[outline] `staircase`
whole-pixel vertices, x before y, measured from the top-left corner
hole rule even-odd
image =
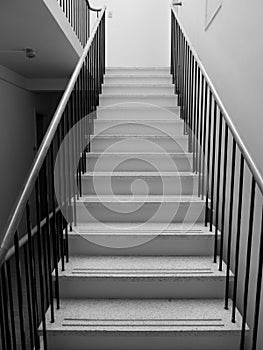
[[[205,202],[197,196],[198,177],[192,171],[192,154],[188,152],[188,139],[185,133],[183,122],[180,117],[169,68],[109,68],[106,72],[105,80],[94,126],[94,134],[91,140],[91,151],[87,156],[87,171],[82,177],[82,195],[77,203],[77,225],[69,235],[70,261],[59,277],[60,282],[61,308],[56,313],[56,322],[47,324],[48,350],[156,350],[162,348],[166,350],[238,350],[240,338],[240,314],[236,323],[231,323],[230,311],[224,309],[225,269],[218,271],[218,265],[213,263],[214,233],[204,226]]]

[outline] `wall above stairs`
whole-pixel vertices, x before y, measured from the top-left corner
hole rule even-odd
[[[113,17],[107,20],[107,40],[108,44],[107,53],[107,65],[116,67],[125,66],[164,67],[169,65],[170,57],[170,7],[170,0],[146,0],[142,1],[138,0],[131,1],[127,0],[93,0],[91,4],[95,7],[106,5],[108,11],[112,11]]]
[[[183,0],[183,5],[179,10],[179,17],[190,39],[203,63],[225,106],[233,122],[240,134],[261,172],[263,175],[262,148],[262,138],[261,131],[263,126],[262,113],[262,93],[263,87],[262,83],[263,79],[262,63],[263,57],[263,43],[262,39],[263,25],[262,19],[263,5],[262,1],[257,1],[250,5],[247,1],[243,0],[224,1],[221,10],[207,30],[205,30],[205,6],[206,0],[197,1],[193,0]]]

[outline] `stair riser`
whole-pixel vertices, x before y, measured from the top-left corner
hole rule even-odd
[[[98,120],[143,120],[141,121],[148,120],[175,120],[179,118],[179,107],[175,107],[174,109],[170,110],[163,108],[158,107],[156,108],[151,108],[147,110],[146,108],[143,109],[133,108],[133,106],[127,103],[126,107],[130,107],[126,109],[110,108],[99,108],[97,111],[97,116]]]
[[[157,68],[159,67],[153,68],[149,67],[142,68],[144,67],[139,68],[135,67],[129,67],[125,68],[119,67],[115,67],[117,68],[107,68],[106,71],[106,77],[111,74],[128,76],[131,75],[170,75],[170,68],[163,67]]]
[[[92,152],[104,152],[110,150],[111,153],[116,152],[116,153],[123,152],[153,152],[153,148],[158,152],[173,152],[177,153],[188,152],[188,141],[187,137],[183,138],[181,137],[177,139],[170,138],[163,139],[159,138],[151,139],[144,138],[143,134],[140,139],[139,137],[133,138],[132,137],[123,139],[119,138],[114,138],[114,136],[111,138],[95,137],[91,142],[91,148]]]
[[[197,179],[189,176],[181,177],[143,177],[121,177],[99,176],[97,177],[84,177],[82,181],[82,186],[83,194],[91,195],[94,194],[113,195],[111,194],[119,195],[132,194],[143,195],[148,193],[150,195],[191,195],[197,192]]]
[[[205,326],[203,332],[164,332],[158,331],[154,332],[106,332],[94,332],[90,333],[73,331],[69,332],[56,332],[55,334],[49,331],[48,338],[48,349],[51,350],[134,350],[159,350],[162,348],[166,350],[231,350],[238,350],[240,341],[240,332],[231,332],[217,331],[216,333],[207,331]]]
[[[102,91],[103,95],[104,93],[109,94],[118,93],[122,94],[123,93],[127,93],[146,94],[144,93],[156,94],[160,93],[161,94],[173,94],[174,92],[174,88],[171,84],[171,86],[157,86],[159,85],[153,86],[141,86],[133,84],[129,85],[131,86],[116,86],[104,85]]]
[[[146,83],[153,84],[172,84],[172,77],[168,75],[166,76],[128,76],[122,75],[124,76],[105,76],[104,82],[105,86],[107,84],[133,84],[131,83],[138,84],[142,84]]]
[[[102,107],[114,105],[120,105],[124,103],[135,103],[143,105],[161,106],[165,106],[176,107],[177,105],[177,97],[176,95],[158,96],[139,96],[141,97],[132,96],[126,95],[128,96],[121,96],[116,95],[116,96],[113,95],[109,97],[105,95],[101,96],[100,97],[100,101],[99,105]]]
[[[145,204],[139,203],[124,202],[102,203],[92,202],[94,203],[83,203],[86,205],[77,205],[77,222],[78,224],[93,222],[120,222],[124,223],[135,222],[142,223],[146,222],[159,223],[167,223],[172,222],[176,223],[187,222],[202,222],[204,219],[204,203],[191,203],[191,206],[184,203],[164,203],[160,205],[160,203],[152,203],[146,202]]]
[[[131,236],[127,234],[119,235],[118,236],[109,234],[105,235],[100,234],[88,236],[79,234],[71,234],[69,237],[69,247],[70,255],[85,256],[89,255],[94,256],[98,255],[103,256],[190,256],[211,256],[213,253],[214,239],[213,235],[200,235],[196,234],[178,235],[162,235],[144,236]]]
[[[183,135],[184,127],[184,123],[181,121],[174,121],[162,123],[157,121],[153,122],[136,122],[132,123],[124,121],[119,122],[101,121],[97,120],[94,124],[94,135],[100,135],[98,134],[107,135],[114,135],[118,134],[131,135],[154,135],[169,136],[172,132],[173,136],[175,134]]]
[[[73,299],[97,298],[132,298],[147,299],[152,298],[156,299],[167,298],[175,299],[177,298],[184,299],[223,298],[224,294],[225,278],[196,278],[166,279],[162,277],[153,279],[141,278],[133,279],[126,277],[122,279],[115,277],[102,278],[90,277],[68,277],[60,278],[61,297]]]
[[[134,155],[129,156],[117,157],[113,155],[109,156],[105,155],[95,156],[88,156],[87,163],[87,170],[90,171],[144,171],[174,171],[172,172],[181,171],[192,171],[192,160],[185,157],[180,157],[167,160],[167,156],[161,155],[153,157],[147,156],[145,155],[134,158]]]

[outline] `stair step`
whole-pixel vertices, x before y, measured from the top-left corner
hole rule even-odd
[[[170,133],[171,135],[178,134],[183,135],[184,131],[184,122],[180,119],[176,120],[161,120],[163,121],[152,120],[95,120],[94,125],[94,135],[107,135],[122,134],[127,135],[131,134],[144,135],[161,135],[169,137]]]
[[[176,107],[177,105],[177,96],[171,93],[172,94],[163,94],[157,93],[155,94],[106,94],[100,95],[100,102],[99,104],[101,107],[113,105],[120,105],[123,103],[132,103],[130,102],[137,103],[143,105],[152,104],[150,105],[157,106],[165,106]]]
[[[129,75],[149,75],[147,74],[154,75],[163,75],[165,74],[170,75],[170,68],[168,67],[107,67],[106,70],[106,76],[109,74]]]
[[[130,256],[126,257],[114,256],[79,256],[70,258],[70,262],[66,266],[66,271],[59,273],[61,293],[61,298],[154,298],[188,298],[192,299],[205,298],[223,298],[225,287],[225,266],[222,272],[218,271],[218,264],[213,264],[213,257],[142,257]]]
[[[239,312],[235,325],[231,321],[231,312],[223,308],[223,300],[219,299],[185,300],[164,300],[152,299],[148,300],[140,299],[131,300],[127,299],[117,300],[100,299],[68,300],[63,299],[61,303],[61,308],[56,313],[56,323],[47,323],[48,346],[49,350],[86,350],[90,349],[103,350],[117,350],[121,349],[132,350],[156,350],[162,348],[169,350],[211,350],[211,346],[215,350],[237,350],[239,345],[241,322]]]
[[[211,256],[213,252],[215,232],[209,232],[209,229],[202,224],[196,223],[152,223],[148,222],[144,223],[122,223],[118,222],[114,223],[98,223],[91,223],[79,224],[73,227],[73,232],[69,232],[69,245],[70,255],[87,255],[94,256],[98,255],[123,256],[202,256]]]
[[[159,84],[157,83],[164,84],[171,84],[172,82],[172,76],[169,74],[135,74],[118,74],[116,72],[105,75],[104,82],[104,84],[117,84],[133,83],[135,84],[148,83]]]
[[[174,107],[162,106],[143,105],[135,103],[122,103],[121,105],[117,105],[104,107],[97,107],[97,118],[100,120],[143,120],[141,121],[148,120],[174,120],[179,118],[180,108],[179,106]]]
[[[164,94],[173,94],[175,90],[173,89],[175,89],[173,84],[151,84],[147,83],[141,84],[129,84],[125,83],[127,84],[104,84],[102,88],[102,93],[105,94],[125,93],[146,94],[146,93],[153,94],[157,93]]]
[[[190,153],[150,153],[126,152],[112,153],[108,152],[104,153],[95,152],[87,153],[87,171],[137,171],[150,172],[154,171],[165,172],[171,171],[172,172],[185,172],[192,171],[192,165],[193,155]]]
[[[110,151],[111,153],[128,152],[153,152],[154,149],[158,153],[163,152],[168,153],[172,152],[181,153],[188,152],[188,136],[174,135],[169,136],[157,135],[124,135],[116,134],[114,135],[94,135],[91,139],[90,143],[92,152],[106,152]]]
[[[174,222],[199,222],[204,221],[205,207],[205,202],[197,197],[191,196],[151,196],[146,194],[141,196],[137,195],[132,195],[128,196],[122,195],[108,195],[82,196],[77,202],[76,211],[77,223],[94,222],[148,222],[161,222],[165,223]]]
[[[119,172],[115,173],[109,172],[93,172],[91,173],[87,173],[82,176],[82,193],[85,195],[90,195],[97,194],[108,195],[112,194],[119,195],[127,195],[136,194],[141,195],[145,194],[154,195],[188,195],[197,194],[198,176],[190,173],[154,172]]]

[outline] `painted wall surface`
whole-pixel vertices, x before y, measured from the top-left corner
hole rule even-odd
[[[116,67],[123,66],[146,66],[164,67],[170,65],[170,7],[170,0],[136,0],[132,1],[128,0],[93,0],[91,4],[95,7],[107,6],[107,12],[112,11],[113,18],[107,18],[107,39],[108,43],[107,52],[107,65]]]
[[[223,1],[222,7],[209,27],[205,31],[205,10],[206,0],[183,0],[183,7],[178,10],[180,19],[191,41],[219,94],[232,120],[256,164],[263,175],[262,138],[263,121],[262,112],[263,72],[261,67],[263,60],[263,43],[262,39],[263,25],[262,19],[263,3],[258,0],[250,4],[242,0]],[[238,196],[240,155],[238,151],[235,164],[236,174],[234,182],[234,199],[233,214],[230,213],[231,174],[232,140],[229,135],[229,146],[227,150],[228,157],[226,198],[224,203],[225,211],[225,223],[224,228],[225,242],[224,253],[225,259],[227,254],[227,245],[229,229],[230,214],[233,218],[232,225],[232,234],[231,267],[234,272],[235,265],[235,255],[237,224],[237,211],[239,200]],[[244,293],[247,247],[249,227],[248,228],[251,196],[251,175],[246,165],[245,167],[243,202],[241,221],[241,229],[238,294],[238,307],[242,311]],[[252,247],[252,257],[250,269],[250,281],[248,293],[248,324],[253,328],[257,279],[258,272],[259,246],[261,231],[262,197],[256,188],[256,195]],[[263,334],[259,330],[258,344],[258,349],[263,349]],[[247,349],[251,349],[251,341],[252,331],[247,338]],[[263,287],[261,293],[261,304],[260,315],[263,314]],[[219,210],[220,224],[222,216],[222,201]],[[263,320],[261,315],[259,329],[263,328]],[[221,180],[220,198],[223,196]],[[221,166],[221,179],[224,174]],[[221,146],[220,152],[225,153]],[[217,171],[214,178],[218,178]]]
[[[33,93],[16,86],[9,82],[0,79],[0,129],[1,133],[0,144],[0,161],[1,165],[0,180],[0,195],[1,201],[0,224],[0,237],[7,219],[25,179],[35,155],[34,147],[35,145],[35,109],[39,112],[44,114],[46,118],[50,118],[56,105],[59,94],[55,93]]]
[[[263,175],[262,138],[262,130],[263,126],[262,109],[263,75],[262,65],[263,59],[263,41],[262,39],[263,27],[262,15],[263,11],[263,2],[259,0],[254,1],[252,5],[244,0],[223,1],[222,7],[208,29],[205,32],[205,10],[206,0],[183,0],[183,6],[179,10],[179,16],[195,48],[226,107],[229,114],[257,165]]]

